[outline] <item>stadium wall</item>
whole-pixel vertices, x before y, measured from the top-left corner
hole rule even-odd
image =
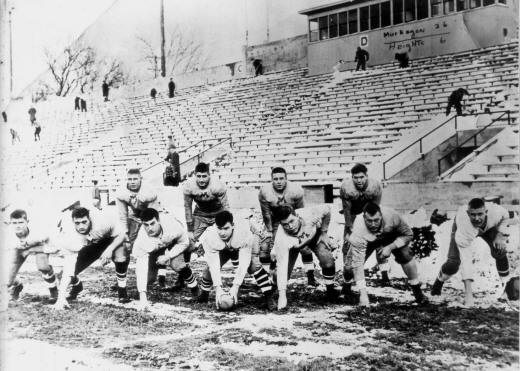
[[[509,5],[497,4],[487,7],[468,10],[437,17],[395,25],[371,31],[360,32],[356,34],[311,42],[308,47],[309,71],[310,75],[332,72],[333,66],[337,64],[338,60],[353,61],[357,47],[361,46],[371,54],[368,66],[393,62],[396,53],[407,52],[411,60],[419,58],[435,56],[475,49],[511,42],[517,35],[518,20],[517,7],[515,3]]]

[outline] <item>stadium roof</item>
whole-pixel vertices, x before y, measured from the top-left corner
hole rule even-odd
[[[362,3],[367,2],[367,0],[342,0],[344,1],[339,1],[335,2],[306,9],[299,11],[299,14],[310,15],[335,9],[340,8],[345,6],[354,5]]]

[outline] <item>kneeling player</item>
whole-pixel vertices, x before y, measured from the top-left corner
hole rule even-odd
[[[238,264],[232,286],[229,292],[237,303],[238,292],[247,272],[253,276],[264,295],[268,310],[275,310],[275,304],[272,297],[272,288],[268,274],[260,263],[259,256],[259,241],[250,230],[249,224],[246,220],[234,222],[232,214],[226,210],[216,213],[215,224],[207,229],[201,240],[208,266],[202,276],[200,302],[207,302],[212,285],[216,288],[216,303],[218,309],[219,303],[218,301],[223,292],[220,269],[229,260],[235,256],[238,250]]]
[[[397,263],[401,264],[403,270],[407,276],[415,298],[420,305],[428,302],[421,289],[421,285],[418,278],[417,266],[408,245],[413,237],[412,231],[399,214],[390,208],[380,207],[376,204],[370,202],[365,205],[362,214],[358,215],[355,219],[349,241],[351,246],[345,260],[344,273],[345,281],[344,288],[345,298],[348,302],[352,296],[351,286],[354,279],[360,291],[360,305],[368,307],[369,303],[364,273],[364,263],[375,250],[379,261],[386,259],[393,254]]]
[[[8,271],[8,278],[7,285],[13,300],[17,300],[24,286],[16,278],[18,271],[29,255],[33,255],[38,269],[41,273],[43,278],[47,283],[49,288],[51,301],[55,301],[58,295],[57,282],[53,269],[49,262],[47,245],[49,241],[49,235],[29,224],[26,211],[18,209],[13,211],[10,215],[10,223],[13,229],[13,233],[8,236],[7,244],[11,254]]]
[[[494,258],[499,276],[503,279],[509,275],[509,265],[506,248],[506,236],[500,230],[509,218],[509,212],[499,205],[492,203],[486,204],[481,198],[475,198],[470,201],[467,206],[463,206],[458,210],[453,224],[447,260],[442,266],[438,276],[431,290],[431,295],[440,295],[444,283],[461,268],[462,279],[465,287],[465,302],[466,306],[472,306],[474,302],[472,287],[473,275],[472,255],[475,240],[480,237],[490,248],[492,257]]]
[[[287,305],[287,299],[286,295],[287,281],[289,279],[300,249],[307,246],[317,257],[321,266],[323,279],[325,283],[327,292],[327,299],[330,301],[335,301],[340,293],[334,288],[335,266],[335,262],[330,247],[329,238],[327,234],[331,216],[329,205],[319,205],[319,206],[304,208],[295,210],[290,206],[281,206],[277,211],[281,226],[276,233],[272,255],[272,258],[277,261],[277,283],[279,292],[278,309],[284,309]]]
[[[141,216],[142,223],[144,230],[140,230],[134,244],[133,254],[136,258],[136,273],[137,283],[140,299],[140,308],[145,310],[148,306],[147,293],[147,286],[154,281],[159,269],[166,269],[167,264],[179,274],[179,279],[186,283],[191,289],[193,297],[197,297],[199,293],[196,278],[184,258],[184,253],[188,248],[190,242],[187,232],[179,221],[173,217],[168,215],[162,215],[160,219],[157,209],[147,208],[142,211]]]
[[[69,306],[67,300],[74,300],[83,289],[82,283],[77,276],[99,258],[103,264],[108,264],[112,258],[113,261],[119,256],[125,256],[123,241],[125,240],[125,234],[118,223],[107,219],[103,216],[99,214],[95,215],[91,215],[88,209],[81,207],[72,210],[72,219],[74,226],[74,230],[66,231],[66,237],[64,249],[65,259],[63,270],[63,274],[59,289],[58,299],[54,307],[56,309],[62,309]],[[128,302],[126,291],[126,281],[125,286],[119,288],[119,300],[122,304]],[[67,288],[70,282],[72,285],[69,296],[65,297]]]

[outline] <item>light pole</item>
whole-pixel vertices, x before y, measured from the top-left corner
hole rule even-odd
[[[9,18],[8,23],[9,21],[9,52],[10,60],[9,64],[10,68],[10,94],[12,97],[13,87],[13,62],[12,41],[12,12],[14,9],[14,7],[10,7],[8,14]]]

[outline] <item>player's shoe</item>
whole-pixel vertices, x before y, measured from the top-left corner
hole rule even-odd
[[[174,285],[169,288],[169,291],[175,292],[180,291],[184,288],[185,284],[184,280],[180,278],[178,278]]]
[[[158,275],[157,278],[157,282],[160,288],[165,288],[166,286],[166,277],[163,275]]]
[[[332,302],[337,302],[338,299],[340,295],[340,293],[335,287],[332,283],[331,285],[326,285],[326,297],[327,301]]]
[[[200,293],[198,297],[197,296],[197,301],[200,303],[207,303],[209,300],[209,291],[204,290],[200,290]]]
[[[52,304],[56,302],[58,298],[58,288],[56,287],[50,287],[49,290],[50,296],[49,303]]]
[[[421,288],[421,284],[416,284],[418,285],[411,285],[412,291],[416,301],[419,305],[425,305],[429,303],[429,301],[427,297],[424,294]]]
[[[277,308],[277,304],[274,298],[273,291],[274,290],[268,290],[264,295],[264,299],[268,310],[271,311],[275,311]]]
[[[11,300],[15,301],[19,299],[20,294],[23,289],[23,284],[21,283],[17,283],[17,284],[11,287],[10,290],[10,294]]]
[[[342,289],[342,293],[344,296],[344,303],[350,305],[357,305],[359,302],[359,297],[352,290],[352,285],[350,284],[344,284]]]
[[[130,302],[131,301],[127,293],[126,287],[121,287],[119,288],[118,289],[118,302],[122,304],[125,304]]]
[[[83,289],[83,285],[81,281],[75,285],[74,284],[69,292],[69,295],[65,298],[69,301],[78,299],[76,298]]]
[[[198,285],[197,285],[190,289],[192,297],[198,300],[201,294],[201,291]]]
[[[441,295],[441,293],[443,286],[444,282],[443,282],[438,279],[436,279],[431,289],[431,295],[433,296],[437,296]]]
[[[390,282],[391,282],[388,275],[388,271],[381,271],[381,278],[380,283],[382,287],[385,287],[390,286]]]
[[[318,285],[318,283],[315,278],[314,271],[315,270],[311,270],[311,271],[306,272],[307,278],[307,286],[312,287],[317,287]]]

